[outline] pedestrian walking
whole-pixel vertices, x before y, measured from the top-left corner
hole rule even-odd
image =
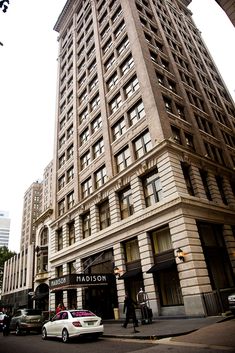
[[[124,329],[125,327],[126,329],[129,322],[131,318],[133,322],[134,331],[137,332],[139,332],[135,330],[135,327],[138,327],[138,321],[136,317],[135,308],[136,303],[133,300],[129,295],[126,291],[125,299],[124,302],[123,313],[126,313],[126,316],[125,321],[123,325]]]
[[[6,312],[4,315],[3,322],[3,336],[8,336],[10,331],[9,329],[10,325],[11,318],[10,313]]]

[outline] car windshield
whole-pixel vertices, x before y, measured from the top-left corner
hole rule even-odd
[[[71,314],[73,318],[80,317],[96,316],[95,314],[88,310],[79,310],[75,311],[71,311]]]
[[[24,312],[25,315],[31,315],[29,316],[34,315],[41,315],[41,311],[39,310],[29,309],[25,309]]]

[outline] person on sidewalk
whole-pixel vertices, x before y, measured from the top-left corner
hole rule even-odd
[[[131,318],[133,321],[133,328],[138,327],[138,321],[136,317],[135,308],[136,303],[134,302],[127,292],[126,293],[124,302],[123,313],[127,312],[126,313],[126,316],[125,321],[123,325],[124,328],[127,328],[127,326]]]

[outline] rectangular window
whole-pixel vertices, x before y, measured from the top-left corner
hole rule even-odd
[[[130,216],[134,213],[134,208],[132,195],[132,191],[130,187],[128,187],[120,192],[119,195],[119,203],[120,207],[121,219],[124,219]]]
[[[59,158],[59,168],[61,168],[65,163],[65,154],[63,153]]]
[[[150,173],[146,175],[143,179],[144,196],[145,198],[146,207],[148,207],[158,202],[163,199],[163,193],[160,178],[157,170],[155,170]]]
[[[88,108],[87,107],[81,112],[83,113],[79,114],[79,121],[81,125],[82,123],[82,122],[86,120],[88,116]]]
[[[67,183],[68,183],[74,179],[74,167],[72,166],[69,170],[68,168],[67,175]]]
[[[63,266],[61,265],[59,266],[57,266],[56,269],[56,276],[59,277],[63,276]]]
[[[112,114],[117,111],[122,104],[122,102],[121,95],[119,94],[109,103],[110,113],[111,114]]]
[[[131,126],[138,122],[141,118],[145,117],[145,113],[144,106],[142,101],[139,101],[137,104],[128,111],[128,115],[130,123]]]
[[[171,249],[172,249],[172,245],[170,232],[168,227],[161,229],[151,232],[151,236],[153,247],[153,249],[154,255],[158,255],[159,253],[167,251]]]
[[[73,157],[74,150],[73,145],[72,143],[72,145],[68,147],[67,152],[67,160],[68,160]]]
[[[72,274],[76,273],[76,261],[72,261],[68,263],[67,264],[67,270],[68,274]]]
[[[82,198],[84,198],[88,196],[92,193],[92,181],[90,177],[89,179],[88,179],[84,182],[81,184],[82,196]]]
[[[113,141],[117,140],[126,130],[126,126],[125,121],[123,116],[119,121],[112,126],[112,131]]]
[[[64,214],[65,212],[65,200],[64,199],[62,200],[58,203],[58,215],[60,216]]]
[[[111,224],[110,217],[110,211],[109,204],[108,200],[99,205],[99,214],[100,226],[100,230],[107,228]]]
[[[65,175],[64,174],[59,178],[58,183],[58,190],[61,190],[65,185]]]
[[[86,152],[81,158],[81,170],[82,170],[88,166],[91,162],[91,158],[90,151]]]
[[[138,159],[151,150],[152,146],[151,139],[149,131],[146,131],[135,140],[134,140],[133,144],[134,144],[135,155],[136,159]]]
[[[98,94],[91,102],[90,105],[91,111],[93,111],[99,107],[100,103],[100,98]]]
[[[127,263],[139,260],[140,258],[139,247],[137,238],[132,240],[128,241],[124,243],[124,248],[126,260]]]
[[[105,69],[106,72],[111,66],[112,66],[115,61],[115,59],[114,54],[112,54],[105,63],[104,65]]]
[[[206,196],[208,200],[212,201],[212,197],[210,191],[208,183],[208,175],[207,171],[203,170],[200,170],[200,174],[202,181],[205,193],[206,193]]]
[[[195,196],[195,195],[191,179],[191,170],[190,166],[185,163],[183,163],[182,161],[181,166],[183,173],[187,189],[187,190],[189,194],[189,195],[194,196]]]
[[[100,114],[91,122],[91,126],[92,134],[99,130],[101,128],[102,124],[102,119]]]
[[[88,142],[89,136],[89,129],[87,128],[81,133],[80,138],[80,143],[81,147],[87,140]]]
[[[107,180],[106,170],[105,166],[104,166],[94,173],[95,181],[95,188],[97,189],[103,185],[104,185]]]
[[[117,173],[121,172],[123,170],[131,164],[131,160],[130,151],[128,147],[126,147],[126,148],[119,152],[115,157],[116,163]]]
[[[126,99],[130,97],[134,92],[138,90],[139,86],[139,84],[138,80],[136,76],[134,76],[128,83],[124,88],[124,91]]]
[[[116,84],[118,81],[118,76],[116,72],[108,79],[107,84],[107,90],[109,91],[113,88],[114,88]]]
[[[91,225],[90,212],[87,213],[81,216],[82,222],[82,233],[83,239],[89,237],[91,234]]]
[[[126,49],[127,47],[128,49],[129,44],[129,40],[127,37],[125,38],[124,39],[118,47],[117,50],[118,55],[121,55]]]
[[[97,158],[100,155],[104,152],[104,144],[103,139],[100,139],[97,143],[93,145],[93,159]]]
[[[75,243],[75,227],[74,220],[72,223],[71,221],[68,225],[68,235],[69,245],[71,245]]]
[[[74,197],[74,192],[72,192],[68,194],[67,197],[67,207],[68,211],[70,209],[74,206],[75,202]]]
[[[60,229],[59,229],[56,231],[57,235],[57,249],[59,252],[62,248],[63,250],[63,232],[61,227]]]
[[[130,55],[121,65],[120,67],[122,75],[126,74],[134,65],[134,61],[132,56]]]

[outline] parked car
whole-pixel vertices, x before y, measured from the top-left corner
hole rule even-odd
[[[49,321],[45,323],[42,328],[42,339],[46,339],[49,337],[56,337],[61,338],[64,343],[68,342],[69,338],[72,338],[84,336],[92,336],[96,338],[103,335],[104,329],[102,322],[102,319],[89,310],[80,309],[78,310],[64,310],[58,313]]]
[[[15,331],[16,335],[18,335],[24,332],[36,331],[36,332],[40,333],[43,325],[41,312],[40,310],[30,309],[25,308],[23,309],[18,309],[17,311],[12,317],[10,324],[10,331]]]
[[[3,321],[5,314],[2,312],[0,312],[0,333],[3,329]]]
[[[232,294],[228,296],[229,309],[234,315],[235,313],[235,293],[232,293]]]

